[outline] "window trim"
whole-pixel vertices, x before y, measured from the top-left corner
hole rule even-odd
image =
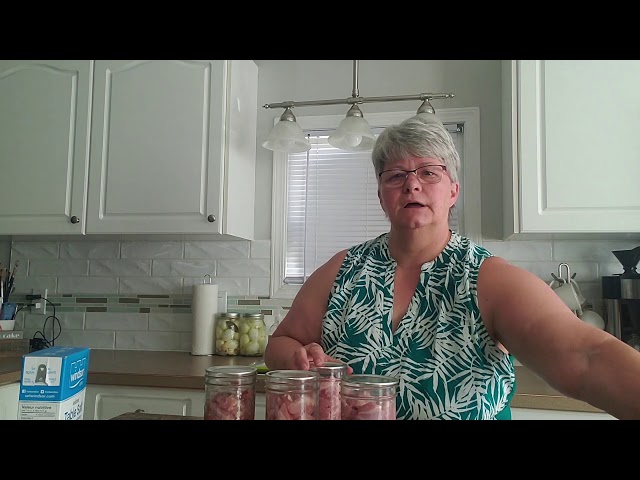
[[[436,114],[445,123],[460,123],[464,125],[463,144],[464,151],[463,156],[464,166],[461,171],[464,188],[463,203],[463,226],[465,235],[478,245],[482,245],[481,226],[480,142],[479,107],[474,107],[439,109]],[[286,162],[287,154],[282,152],[273,152],[272,205],[271,246],[271,269],[270,298],[293,299],[300,289],[300,285],[289,285],[284,283],[284,265],[287,234],[286,228],[287,190],[287,169]],[[327,115],[323,116],[297,116],[297,121],[303,130],[327,128],[336,128],[345,115]],[[366,119],[372,127],[383,127],[400,122],[414,115],[415,111],[368,113]],[[274,125],[280,118],[274,117]]]

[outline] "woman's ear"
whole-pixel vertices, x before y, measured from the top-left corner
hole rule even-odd
[[[451,202],[450,207],[454,206],[459,196],[459,184],[460,183],[456,182],[451,184]]]

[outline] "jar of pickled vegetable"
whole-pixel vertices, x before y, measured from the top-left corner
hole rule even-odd
[[[243,313],[239,320],[239,354],[245,356],[263,356],[267,341],[267,337],[266,326],[264,320],[264,315],[261,313]]]
[[[390,376],[378,375],[356,374],[358,375],[348,375],[341,381],[341,420],[396,420],[396,402],[397,388],[399,381],[395,378]]]
[[[249,366],[216,366],[205,369],[205,397],[204,420],[255,420],[255,391],[257,375],[257,369]]]
[[[319,376],[318,372],[299,370],[272,370],[265,373],[265,393],[266,407],[265,420],[313,420],[317,418],[317,404],[319,381]]]
[[[347,364],[336,362],[326,362],[321,366],[314,366],[309,370],[317,372],[320,375],[319,380],[318,403],[318,420],[341,420],[341,380],[347,373]]]
[[[218,355],[223,355],[227,356],[239,354],[239,342],[240,336],[239,329],[239,314],[228,312],[226,313],[220,313],[216,315],[215,343],[216,347],[215,352]]]

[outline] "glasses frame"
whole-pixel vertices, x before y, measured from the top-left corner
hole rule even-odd
[[[380,180],[380,184],[385,187],[390,188],[399,188],[403,186],[406,182],[410,173],[414,173],[419,182],[424,185],[431,184],[435,184],[441,182],[442,177],[437,177],[439,178],[437,182],[423,182],[417,174],[417,171],[426,167],[441,167],[444,173],[448,172],[447,166],[443,164],[427,164],[412,170],[405,170],[397,168],[390,169],[382,171],[377,175]],[[381,179],[382,174],[392,171],[404,172],[405,176],[403,182],[397,186],[390,186],[382,182]]]

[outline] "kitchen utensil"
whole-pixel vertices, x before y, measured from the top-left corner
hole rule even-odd
[[[561,285],[553,290],[556,294],[571,310],[575,312],[579,315],[582,313],[581,303],[572,283],[568,282]]]
[[[594,326],[599,329],[604,330],[605,326],[604,320],[599,314],[594,311],[589,309],[585,309],[578,317],[586,323]]]

